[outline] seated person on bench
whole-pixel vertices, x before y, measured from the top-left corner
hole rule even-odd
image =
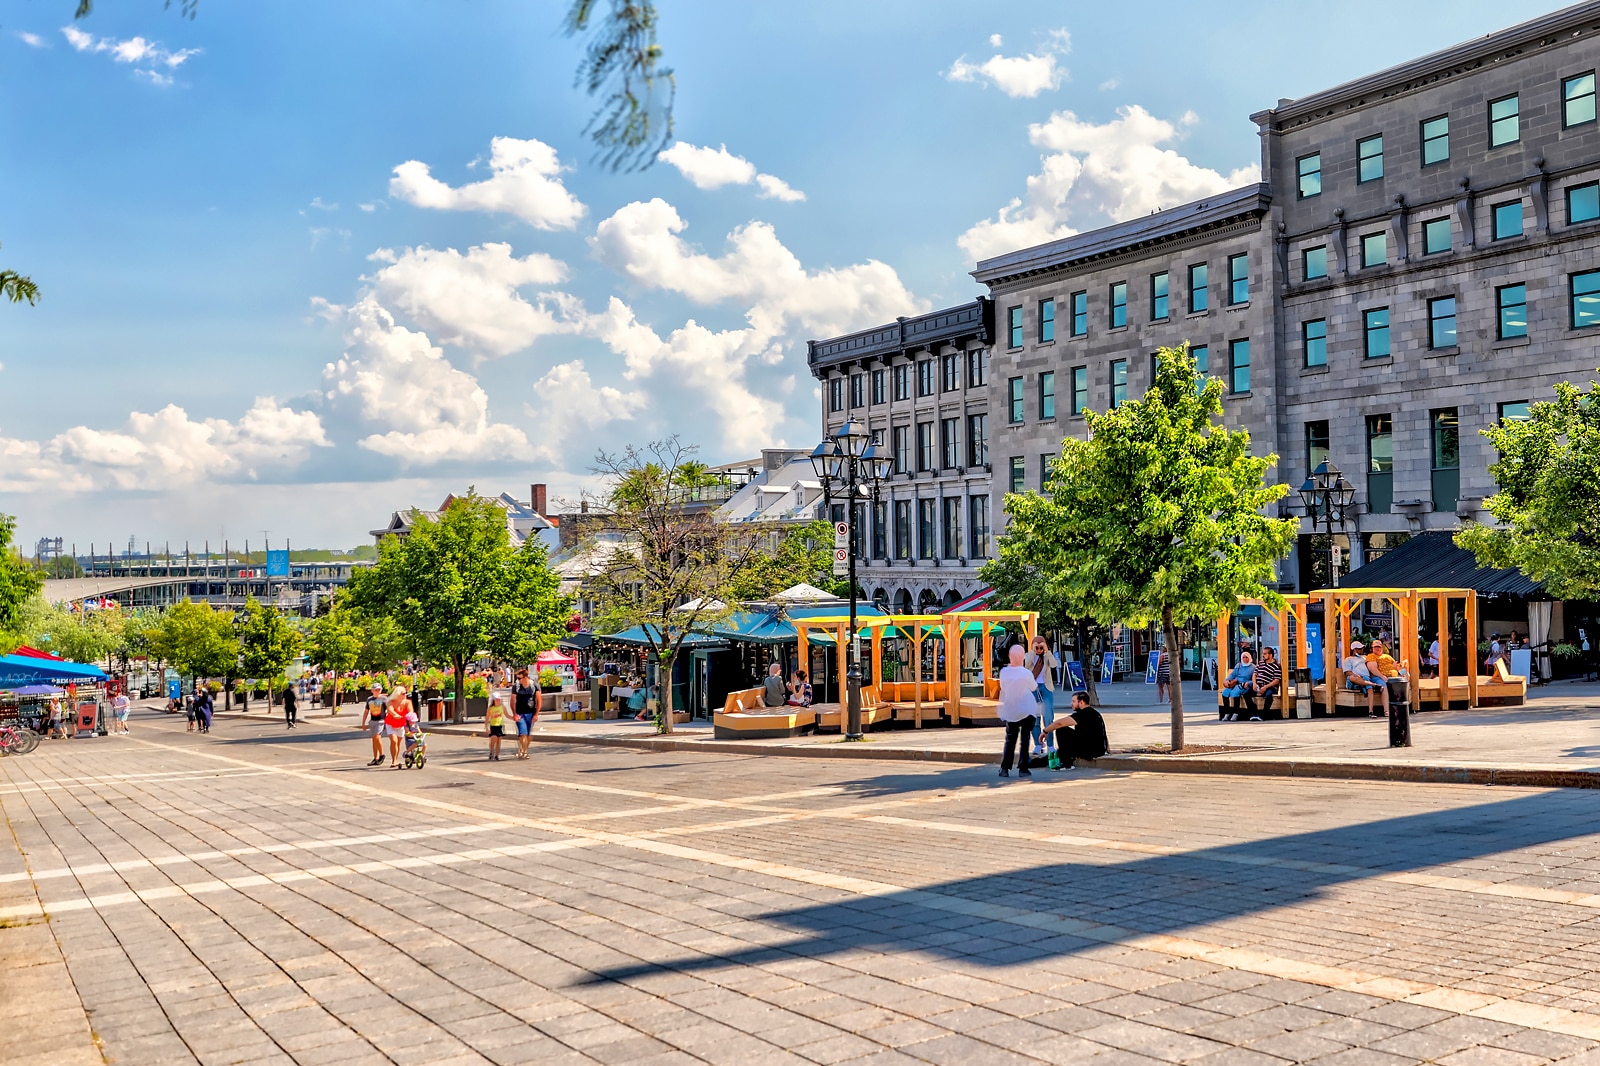
[[[811,707],[813,700],[813,690],[807,678],[807,672],[803,669],[796,669],[793,674],[793,679],[789,686],[787,705],[795,707]]]
[[[1274,698],[1280,695],[1283,677],[1281,666],[1277,661],[1275,649],[1269,647],[1263,647],[1261,652],[1262,658],[1260,663],[1256,665],[1253,687],[1254,694],[1262,699],[1262,711],[1271,710]]]
[[[1384,683],[1387,691],[1389,703],[1404,702],[1407,698],[1407,680],[1401,666],[1390,654],[1382,641],[1375,640],[1366,659],[1368,672],[1371,677]]]
[[[1366,695],[1369,717],[1386,717],[1388,709],[1388,695],[1386,685],[1372,677],[1363,651],[1364,645],[1359,641],[1351,641],[1350,653],[1341,664],[1341,670],[1344,674],[1347,689]],[[1382,703],[1382,710],[1376,708],[1379,696]]]
[[[1060,733],[1055,739],[1061,769],[1072,768],[1075,759],[1092,761],[1106,754],[1109,749],[1104,720],[1099,711],[1091,705],[1086,692],[1074,692],[1072,699],[1072,710],[1068,715],[1055,719],[1053,723],[1042,727],[1042,733]]]
[[[1236,710],[1240,708],[1239,699],[1243,699],[1245,708],[1251,712],[1255,711],[1254,684],[1256,670],[1251,653],[1242,650],[1239,662],[1224,680],[1222,694],[1226,706]]]

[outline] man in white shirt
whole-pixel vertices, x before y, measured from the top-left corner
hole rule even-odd
[[[1367,699],[1369,717],[1385,717],[1388,709],[1387,689],[1384,683],[1372,677],[1363,654],[1364,646],[1361,641],[1352,641],[1349,654],[1340,665],[1345,676],[1347,688],[1360,693],[1365,692]],[[1376,706],[1380,695],[1383,708],[1380,712]]]
[[[999,777],[1008,778],[1019,741],[1021,747],[1018,777],[1031,778],[1029,746],[1038,708],[1038,683],[1032,672],[1024,666],[1025,650],[1022,644],[1013,644],[1009,652],[1009,664],[998,673],[999,697],[997,714],[1006,724],[1005,742]]]

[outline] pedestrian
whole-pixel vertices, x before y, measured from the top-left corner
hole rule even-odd
[[[1086,692],[1074,692],[1071,713],[1049,727],[1050,731],[1063,733],[1056,746],[1061,760],[1051,768],[1064,770],[1073,768],[1076,759],[1092,761],[1106,754],[1109,748],[1103,716],[1094,708]]]
[[[380,766],[384,760],[383,742],[385,715],[385,701],[382,684],[374,683],[364,706],[361,722],[358,727],[368,730],[371,740],[373,756],[367,766]]]
[[[197,697],[196,706],[196,723],[199,733],[209,733],[213,709],[213,697],[208,686],[203,688]]]
[[[1005,740],[999,777],[1009,778],[1014,755],[1020,743],[1019,777],[1031,778],[1029,747],[1036,718],[1038,683],[1034,676],[1024,665],[1025,653],[1022,644],[1016,644],[1010,649],[1009,664],[998,673],[999,697],[997,714],[1006,724]]]
[[[1049,648],[1045,637],[1041,634],[1034,636],[1031,651],[1027,653],[1023,664],[1035,678],[1037,689],[1038,715],[1033,729],[1034,759],[1046,759],[1047,749],[1054,751],[1055,739],[1041,731],[1041,725],[1048,726],[1054,719],[1056,691],[1060,666],[1059,660]]]
[[[385,735],[389,738],[391,767],[397,769],[402,769],[401,760],[408,717],[412,712],[410,701],[402,687],[397,686],[385,706],[383,722]]]
[[[117,694],[112,701],[112,706],[114,725],[114,732],[122,734],[129,734],[128,720],[130,709],[130,701],[125,691]]]
[[[782,676],[782,666],[778,662],[774,662],[770,665],[768,673],[762,684],[763,692],[763,704],[767,707],[780,707],[786,704],[788,696],[788,691]]]
[[[507,713],[500,697],[493,697],[487,709],[485,717],[486,731],[489,738],[489,761],[500,761],[500,752]]]
[[[532,684],[528,669],[522,668],[517,673],[513,696],[519,747],[517,759],[527,759],[533,728],[538,716],[542,699],[540,692]]]
[[[282,696],[282,701],[286,724],[286,728],[293,729],[297,724],[297,703],[298,697],[295,685],[291,682],[286,687]]]
[[[1169,656],[1166,649],[1162,647],[1157,652],[1156,689],[1157,703],[1170,703],[1171,668]]]
[[[197,688],[184,703],[187,724],[186,731],[191,732],[195,731],[197,705],[199,700],[199,695]]]
[[[52,699],[50,703],[50,709],[51,739],[63,738],[65,734],[63,728],[63,709],[62,702],[58,699]]]

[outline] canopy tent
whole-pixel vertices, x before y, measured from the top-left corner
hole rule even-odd
[[[553,650],[547,650],[539,653],[536,660],[536,665],[541,668],[545,666],[558,666],[564,664],[570,666],[576,666],[576,657]]]
[[[824,603],[836,601],[840,598],[805,582],[802,582],[771,596],[775,602],[798,604],[803,603]]]
[[[10,655],[61,662],[65,660],[60,656],[27,645],[23,645],[11,651]]]
[[[57,682],[77,682],[84,683],[104,681],[107,675],[96,666],[27,656],[7,655],[0,657],[0,689],[13,689],[29,685]]]
[[[939,613],[944,614],[973,612],[986,609],[995,594],[995,589],[989,586],[947,607],[940,609]]]

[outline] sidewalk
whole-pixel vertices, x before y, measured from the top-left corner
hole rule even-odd
[[[1214,749],[1195,754],[1159,754],[1170,738],[1169,708],[1153,703],[1154,687],[1132,682],[1101,686],[1100,694],[1113,754],[1095,762],[1096,768],[1125,771],[1205,773],[1600,788],[1600,683],[1557,683],[1532,689],[1525,706],[1412,714],[1412,748],[1389,749],[1386,721],[1350,718],[1225,723],[1217,719],[1215,694],[1187,681],[1184,688],[1186,743],[1191,748]],[[865,743],[845,744],[836,734],[767,740],[716,741],[708,721],[678,727],[671,736],[657,736],[652,724],[627,721],[540,721],[535,742],[620,746],[646,750],[697,751],[756,755],[934,761],[989,764],[998,763],[1003,733],[998,729],[949,728],[869,733]],[[481,736],[482,724],[433,725],[431,731],[446,735]],[[306,721],[328,717],[324,708],[301,713]],[[342,707],[353,723],[359,716]],[[1069,706],[1063,694],[1056,706]],[[256,710],[246,717],[266,717]]]

